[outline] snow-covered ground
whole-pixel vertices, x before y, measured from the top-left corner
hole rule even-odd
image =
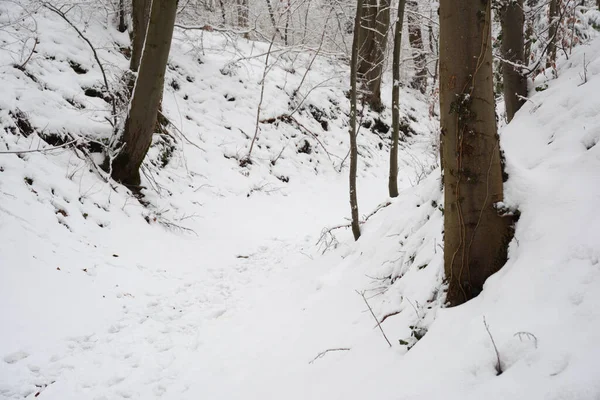
[[[549,85],[545,91],[536,92],[501,135],[507,162],[506,204],[522,212],[506,267],[489,280],[480,297],[456,309],[443,309],[442,196],[434,148],[437,121],[429,116],[430,100],[404,89],[402,111],[415,134],[401,146],[400,196],[367,220],[357,244],[344,228],[322,236],[322,228],[346,223],[349,207],[347,199],[347,78],[342,62],[306,54],[274,52],[266,78],[260,120],[292,113],[295,120],[262,122],[250,165],[240,167],[254,133],[267,45],[216,33],[177,32],[172,51],[163,105],[171,137],[157,136],[144,169],[146,207],[122,187],[103,182],[81,150],[61,149],[46,153],[0,154],[0,397],[62,399],[365,399],[600,399],[600,223],[596,209],[600,201],[600,77],[600,40],[576,48],[569,60],[560,61],[557,80],[538,78],[537,86]],[[101,141],[110,137],[109,104],[84,92],[91,87],[101,90],[102,77],[88,46],[58,16],[42,9],[35,15],[40,42],[24,71],[13,67],[22,63],[20,48],[7,46],[1,55],[0,152],[48,147],[37,135],[68,134],[71,139]],[[388,134],[360,129],[359,201],[364,216],[387,199]],[[117,47],[127,45],[127,37],[79,10],[73,21],[87,23],[86,33],[98,49],[114,86],[129,63]],[[392,346],[387,343],[364,299],[368,302]],[[497,358],[490,335],[498,349],[502,374],[496,375]],[[1,31],[6,44],[20,32]],[[582,83],[584,53],[587,66],[587,83]],[[27,130],[27,120],[37,132],[22,136]]]

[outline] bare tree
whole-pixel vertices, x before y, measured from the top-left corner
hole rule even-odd
[[[390,166],[388,188],[390,197],[397,197],[399,193],[397,181],[398,171],[398,153],[399,131],[399,102],[400,64],[401,48],[405,1],[406,0],[399,0],[397,17],[395,25],[393,56],[392,66],[393,72],[392,103],[392,141],[390,153]]]
[[[139,169],[151,143],[158,111],[162,96],[164,79],[173,32],[177,7],[177,0],[153,0],[146,38],[140,66],[122,136],[119,142],[120,148],[118,153],[112,162],[111,173],[113,179],[131,187],[137,187],[140,183]]]
[[[357,7],[354,26],[354,34],[351,61],[351,74],[350,78],[351,82],[350,105],[350,127],[349,131],[350,137],[350,160],[349,183],[349,188],[351,212],[351,225],[354,238],[357,241],[360,237],[359,215],[358,208],[356,185],[357,165],[357,144],[356,140],[357,132],[357,71],[358,57],[359,35],[361,34],[360,25],[360,21],[362,9],[362,0],[357,0]]]
[[[510,219],[499,216],[494,204],[503,200],[503,186],[499,144],[496,122],[492,68],[491,21],[491,0],[440,0],[440,102],[443,179],[445,192],[444,233],[444,259],[446,278],[449,284],[447,298],[450,305],[457,305],[467,301],[480,293],[487,278],[502,267],[507,257],[507,245],[510,238]]]
[[[238,26],[243,28],[247,28],[248,27],[249,19],[249,7],[248,0],[237,0],[237,10]]]
[[[427,88],[427,79],[426,56],[424,50],[421,26],[418,16],[419,12],[417,0],[409,0],[407,3],[407,7],[410,12],[408,13],[407,18],[409,38],[413,54],[413,61],[415,68],[415,75],[411,85],[413,88],[417,89],[424,94]]]
[[[127,26],[125,20],[125,7],[124,0],[119,0],[119,9],[118,13],[119,17],[119,23],[118,28],[119,32],[124,32],[127,30]]]
[[[359,28],[359,35],[358,42],[359,54],[357,72],[363,84],[365,93],[364,99],[371,109],[377,112],[382,111],[384,107],[381,101],[381,83],[384,65],[384,59],[390,22],[390,0],[367,0],[361,7],[361,24]]]
[[[546,67],[549,68],[555,65],[556,59],[556,40],[559,22],[558,15],[558,0],[550,0],[549,11],[549,17],[548,40],[548,55],[546,63]]]
[[[520,67],[525,64],[524,53],[524,37],[523,33],[524,25],[524,19],[523,0],[507,0],[500,9],[500,16],[502,31],[502,44],[501,42],[502,56],[504,61],[502,66],[504,99],[506,110],[507,118],[509,122],[513,119],[514,115],[521,107],[524,103],[527,95],[527,80]]]

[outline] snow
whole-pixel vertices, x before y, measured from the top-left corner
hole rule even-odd
[[[168,67],[163,107],[172,124],[169,137],[157,136],[144,167],[145,207],[123,187],[103,182],[80,151],[68,148],[45,152],[0,155],[0,398],[95,399],[248,399],[271,398],[302,399],[507,399],[599,399],[600,393],[600,346],[596,343],[600,326],[600,223],[596,209],[600,199],[599,107],[600,40],[574,48],[571,58],[558,62],[558,79],[538,75],[535,86],[547,84],[547,90],[536,92],[500,134],[509,176],[504,205],[521,213],[506,267],[489,279],[481,296],[458,308],[444,309],[443,254],[443,199],[435,147],[437,121],[430,116],[430,99],[402,87],[402,109],[416,135],[401,144],[399,198],[387,199],[388,134],[377,134],[363,127],[359,137],[359,209],[365,217],[380,204],[392,201],[362,224],[362,238],[354,244],[348,229],[335,229],[320,242],[324,228],[346,223],[349,207],[347,196],[347,79],[342,61],[319,57],[303,79],[314,54],[285,53],[276,47],[266,81],[260,120],[291,113],[307,95],[294,116],[299,123],[261,123],[250,166],[240,167],[254,134],[257,109],[267,45],[216,33],[176,32]],[[48,147],[38,134],[16,135],[15,115],[19,109],[38,132],[72,135],[79,140],[108,140],[110,107],[103,99],[84,95],[85,87],[102,87],[102,77],[87,45],[57,16],[41,8],[36,15],[40,44],[25,69],[37,82],[12,66],[19,46],[0,53],[2,92],[0,96],[0,152]],[[115,47],[126,45],[127,37],[111,28],[98,10],[81,8],[74,20],[87,23],[85,32],[97,47],[114,87],[129,63]],[[327,114],[328,130],[310,113],[309,104]],[[391,344],[390,349],[361,294],[366,298]],[[76,74],[68,60],[78,62],[88,73]],[[173,146],[168,164],[160,167],[166,148]],[[496,344],[503,374],[496,376]],[[287,104],[303,80],[296,103]],[[582,81],[584,53],[587,65],[587,83]],[[311,153],[298,152],[308,141]]]

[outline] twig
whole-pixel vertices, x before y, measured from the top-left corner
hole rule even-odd
[[[379,321],[375,315],[366,298],[364,294],[364,292],[360,292],[356,291],[363,299],[369,310],[371,314],[377,323],[377,325],[379,328],[382,334],[389,346],[389,347],[393,347],[392,346],[384,331],[383,330]]]
[[[416,314],[419,319],[421,319],[421,317],[417,309],[413,304],[408,297],[404,297],[409,303],[412,307]]]
[[[553,36],[549,39],[546,45],[541,53],[539,58],[536,64],[532,67],[524,70],[524,75],[529,75],[535,72],[536,70],[542,62],[544,58],[544,56],[548,51],[550,46],[554,41],[559,31],[559,27],[570,2],[568,1],[564,11],[557,16],[559,17],[550,23],[555,24],[556,22],[557,27],[555,32]],[[559,10],[560,13],[560,7]]]
[[[322,358],[325,355],[329,352],[338,351],[349,351],[352,349],[348,348],[331,348],[333,349],[328,349],[319,353],[318,355],[309,362],[309,364],[311,364],[318,359]]]
[[[190,140],[176,125],[159,110],[158,113],[160,115],[165,119],[167,120],[168,125],[172,126],[182,137],[184,140],[198,149],[204,152],[207,152],[195,143]]]
[[[331,234],[331,231],[343,228],[347,228],[351,227],[351,222],[346,224],[342,224],[338,225],[328,228],[324,228],[319,239],[316,244],[317,245],[323,241],[327,234]],[[370,218],[376,214],[377,212],[391,204],[391,202],[387,202],[383,203],[376,207],[372,212],[365,216],[363,220],[358,223],[363,224]]]
[[[38,43],[38,39],[36,36],[34,39],[34,44],[31,51],[29,55],[22,64],[21,64],[15,67],[20,70],[24,70],[26,65],[30,60],[36,49]]]
[[[40,149],[36,149],[17,151],[0,151],[0,154],[15,154],[36,153],[44,153],[64,148],[77,142],[78,139],[75,139],[61,145],[48,148]]]
[[[493,337],[490,331],[489,326],[486,321],[485,316],[483,316],[483,323],[489,336],[494,348],[496,354],[497,360],[495,367],[497,374],[497,376],[501,374],[502,374],[503,370],[502,370],[500,357],[499,352]]]
[[[209,25],[199,26],[188,26],[180,24],[175,24],[174,27],[184,30],[198,30],[212,32],[212,31],[219,32],[234,33],[232,34],[244,35],[253,32],[253,29],[241,30],[237,30],[226,28],[217,27]]]
[[[254,135],[252,139],[248,153],[245,160],[249,162],[251,158],[253,147],[258,135],[260,126],[260,117],[262,105],[264,97],[264,91],[266,83],[266,78],[269,70],[269,66],[268,62],[270,57],[271,52],[275,39],[276,33],[279,31],[276,31],[271,39],[266,56],[265,61],[262,79],[261,80],[261,89],[259,103],[257,107],[255,129]]]
[[[538,340],[537,337],[535,335],[529,332],[523,331],[521,331],[516,333],[512,336],[514,336],[518,337],[521,341],[523,340],[522,337],[524,336],[530,339],[534,340],[534,345],[536,349],[537,347]]]

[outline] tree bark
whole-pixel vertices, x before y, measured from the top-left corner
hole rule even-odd
[[[409,12],[407,16],[409,39],[411,45],[413,56],[413,61],[415,68],[415,74],[411,86],[416,89],[425,94],[427,87],[427,78],[426,59],[422,37],[422,32],[419,19],[415,15],[418,11],[418,3],[414,0],[408,0],[407,5]]]
[[[502,40],[501,47],[503,58],[509,62],[503,62],[503,85],[504,99],[508,123],[512,120],[515,114],[525,102],[524,98],[527,96],[527,79],[522,73],[520,68],[514,65],[525,65],[524,48],[524,37],[523,33],[524,25],[524,19],[523,0],[513,0],[505,4],[500,11],[500,15],[502,30]]]
[[[130,70],[134,72],[138,71],[144,47],[150,13],[150,7],[153,0],[132,0],[132,52],[130,62]]]
[[[397,184],[398,168],[398,153],[399,131],[399,100],[400,64],[401,46],[403,25],[405,0],[399,0],[397,19],[395,25],[392,70],[393,76],[392,99],[392,144],[390,152],[390,166],[388,188],[390,197],[397,197],[399,193]]]
[[[549,68],[555,65],[556,59],[556,40],[558,25],[559,21],[557,20],[558,14],[558,0],[551,0],[549,7],[549,21],[548,38],[549,42],[548,47],[548,54],[547,58],[546,67]]]
[[[377,0],[364,0],[361,2],[360,13],[360,24],[358,28],[358,40],[357,44],[358,50],[357,73],[360,78],[365,77],[366,75],[372,67],[371,55],[373,52],[374,40],[373,38],[375,26],[375,21],[377,13]]]
[[[119,0],[119,20],[118,31],[122,33],[126,31],[127,30],[127,26],[125,22],[125,9],[124,0]]]
[[[226,26],[226,14],[225,5],[223,0],[219,0],[219,3],[221,12],[222,22],[222,26]]]
[[[286,14],[286,21],[284,31],[284,43],[286,47],[290,44],[289,41],[289,29],[291,14],[291,7],[290,0],[287,1]]]
[[[357,0],[357,7],[355,19],[353,42],[351,59],[350,78],[351,82],[350,105],[350,127],[349,131],[350,139],[350,160],[349,183],[349,188],[351,212],[351,226],[354,238],[357,241],[360,237],[359,215],[358,208],[356,184],[357,166],[357,143],[356,139],[357,133],[357,73],[359,37],[361,33],[360,27],[362,10],[362,0]]]
[[[237,0],[237,8],[238,26],[239,26],[243,28],[247,28],[248,27],[249,19],[249,11],[248,0]]]
[[[275,12],[272,5],[271,0],[266,0],[269,16],[272,24],[276,33],[281,37],[282,37],[282,35],[277,25],[277,22],[275,16]]]
[[[525,40],[524,48],[525,46],[524,55],[524,59],[529,60],[531,53],[531,46],[534,40],[533,36],[534,30],[534,18],[530,17],[526,22]],[[530,10],[538,4],[538,0],[528,0],[526,2],[528,10]]]
[[[362,6],[360,31],[358,45],[359,49],[358,74],[362,81],[365,91],[364,99],[371,109],[377,112],[382,111],[384,107],[381,101],[381,85],[384,63],[384,59],[387,43],[387,37],[390,21],[390,0],[369,0]]]
[[[445,194],[444,233],[444,264],[448,286],[447,301],[453,306],[466,302],[480,293],[487,278],[502,267],[507,258],[507,247],[511,232],[510,219],[499,216],[493,204],[503,200],[503,186],[499,144],[497,133],[493,87],[491,33],[491,0],[440,0],[440,90],[441,136],[443,155],[443,178]]]
[[[177,0],[153,0],[150,18],[142,58],[120,144],[121,150],[112,162],[112,175],[113,179],[131,187],[137,187],[140,183],[139,169],[151,143],[158,111],[162,96],[165,73],[171,44],[177,8]]]

